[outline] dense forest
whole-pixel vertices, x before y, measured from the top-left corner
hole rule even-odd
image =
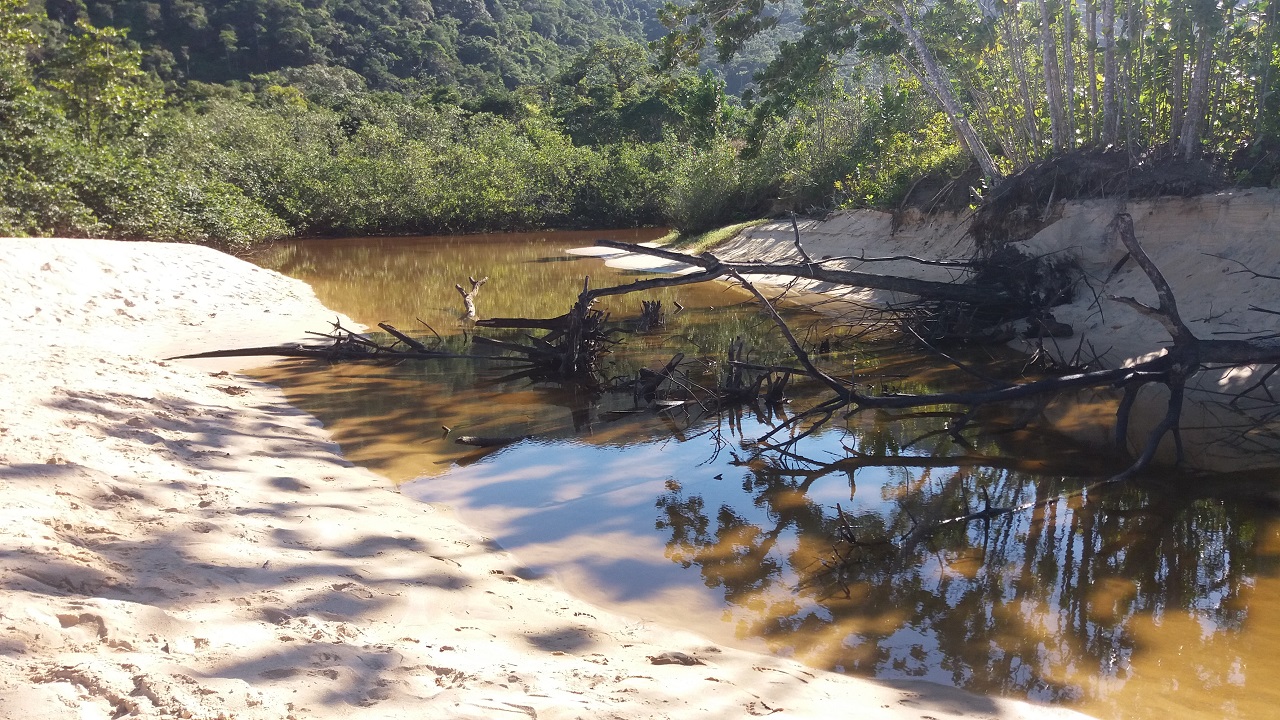
[[[704,0],[662,5],[644,0],[158,0],[0,0],[0,232],[179,239],[239,248],[284,235],[459,232],[542,227],[667,224],[689,231],[781,211],[899,205],[924,175],[939,179],[954,203],[976,204],[1003,178],[1046,159],[1085,148],[1123,153],[1129,165],[1182,163],[1217,182],[1269,186],[1277,177],[1280,98],[1276,96],[1278,0],[950,0],[928,3],[886,0]]]
[[[163,78],[225,83],[288,68],[328,65],[346,68],[360,74],[374,90],[400,90],[430,84],[514,88],[543,81],[597,39],[608,37],[641,37],[658,30],[644,24],[655,17],[655,9],[638,0],[634,7],[612,0],[558,0],[526,4],[507,0],[313,0],[236,0],[228,3],[203,0],[108,0],[85,3],[50,0],[44,6],[55,33],[64,34],[79,21],[125,29],[143,52],[142,66]]]

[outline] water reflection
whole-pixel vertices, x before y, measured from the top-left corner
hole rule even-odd
[[[756,463],[741,486],[756,514],[743,515],[744,502],[712,503],[702,494],[674,485],[658,499],[659,527],[668,533],[667,557],[696,570],[737,612],[740,632],[768,639],[771,649],[816,666],[889,678],[910,678],[1050,702],[1069,702],[1105,717],[1157,717],[1177,708],[1176,717],[1272,717],[1279,695],[1270,678],[1280,633],[1274,624],[1277,536],[1274,508],[1258,501],[1206,496],[1201,488],[1088,487],[1093,478],[1025,473],[1015,468],[945,466],[952,448],[932,447],[927,468],[861,459],[824,466],[793,462]],[[916,530],[973,511],[988,502],[1001,508],[1032,504],[1032,509],[984,522],[952,525],[917,539]],[[833,504],[816,499],[813,482],[835,482],[848,488],[841,518]],[[853,528],[853,542],[841,541],[841,524]]]
[[[1115,466],[1112,459],[1027,430],[1017,412],[974,424],[985,431],[961,446],[945,431],[946,416],[926,411],[896,418],[861,414],[807,439],[788,454],[750,455],[750,443],[778,420],[771,408],[740,409],[697,422],[670,413],[636,412],[631,399],[503,380],[503,369],[472,362],[382,367],[293,363],[265,375],[328,425],[351,459],[406,483],[401,489],[422,499],[447,503],[535,568],[553,569],[574,592],[637,615],[685,625],[720,640],[794,656],[814,666],[890,678],[929,680],[981,692],[1061,703],[1107,718],[1272,718],[1280,690],[1270,679],[1280,668],[1280,533],[1271,477],[1095,487]],[[381,320],[411,326],[419,316],[448,336],[458,300],[451,283],[485,273],[492,278],[479,300],[486,314],[557,315],[588,273],[601,285],[612,278],[595,260],[559,260],[558,249],[583,240],[546,238],[511,248],[489,241],[460,261],[423,239],[295,246],[282,266],[310,281],[326,303],[368,324]],[[620,374],[662,361],[679,349],[710,363],[735,335],[746,334],[768,354],[767,320],[724,289],[703,288],[666,296],[691,308],[667,333],[640,337],[614,359]],[[908,389],[936,389],[970,382],[941,366],[861,348],[857,357],[864,378]],[[481,435],[536,435],[536,439],[496,450],[465,449],[442,438],[442,425]],[[987,506],[1026,508],[985,522],[943,523]],[[549,271],[524,285],[519,267]]]
[[[591,244],[598,237],[642,243],[663,236],[661,229],[641,229],[625,231],[584,231],[427,237],[323,238],[275,244],[254,260],[260,264],[308,282],[328,305],[370,326],[383,321],[417,334],[429,334],[417,321],[421,319],[443,334],[459,333],[464,326],[457,321],[463,307],[454,284],[468,286],[467,277],[490,278],[476,299],[482,317],[553,317],[565,312],[589,273],[594,287],[620,279],[620,272],[604,270],[600,263],[563,254],[562,248]],[[623,309],[624,300],[602,305],[608,312]]]

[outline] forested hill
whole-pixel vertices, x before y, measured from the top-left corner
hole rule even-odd
[[[287,68],[314,65],[340,65],[361,74],[373,88],[390,89],[460,85],[480,91],[541,82],[596,41],[618,36],[642,41],[660,36],[662,29],[656,18],[657,0],[88,0],[44,0],[52,34],[64,34],[83,18],[98,26],[128,28],[130,39],[142,46],[144,65],[166,80],[223,83]]]
[[[661,6],[662,28],[650,0],[0,0],[0,234],[96,235],[187,240],[240,248],[277,236],[467,232],[548,227],[661,224],[691,232],[780,211],[903,206],[915,191],[923,207],[991,205],[1015,177],[1034,193],[998,214],[1014,218],[1077,193],[1184,192],[1225,184],[1280,185],[1280,0],[1234,4],[1229,13],[1192,0],[1126,6],[1124,23],[1114,2],[1052,3],[850,3],[843,0],[682,0]],[[1099,172],[1060,172],[1062,156],[1086,156]],[[752,67],[762,67],[751,93],[739,92]],[[710,56],[736,64],[716,73],[705,64]],[[1168,177],[1150,173],[1163,163],[1177,165]]]

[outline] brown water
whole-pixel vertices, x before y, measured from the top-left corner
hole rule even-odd
[[[752,456],[753,442],[778,419],[772,410],[740,410],[698,419],[686,411],[638,412],[630,399],[504,379],[510,367],[484,360],[390,365],[288,363],[260,372],[330,428],[350,459],[384,474],[415,498],[449,504],[536,571],[552,573],[571,590],[595,602],[664,624],[680,624],[723,642],[789,655],[814,666],[883,678],[928,680],[979,692],[1064,704],[1103,718],[1271,718],[1280,711],[1280,530],[1272,477],[1199,480],[1154,477],[1134,486],[1085,489],[1117,466],[1115,460],[1018,427],[1017,411],[975,426],[963,448],[946,433],[938,413],[836,420],[783,455]],[[554,233],[521,236],[300,241],[282,246],[262,263],[310,282],[327,305],[371,326],[380,320],[431,339],[422,319],[451,347],[461,347],[460,300],[452,284],[488,275],[478,299],[481,315],[549,317],[565,312],[587,274],[595,287],[636,278],[561,252],[606,234]],[[738,291],[708,284],[644,295],[686,305],[660,334],[634,336],[612,358],[620,375],[659,365],[678,349],[713,373],[730,339],[743,334],[760,360],[786,357],[761,313]],[[856,364],[863,379],[915,391],[959,386],[971,380],[929,360],[853,343],[815,316],[793,309],[788,320],[811,341],[826,334],[838,340],[831,368]],[[918,542],[901,542],[919,522],[929,524],[982,507],[1020,505],[1037,500],[1037,507],[984,523],[953,524]],[[460,447],[442,437],[444,425],[461,434],[534,437],[497,451]],[[637,314],[638,296],[607,306],[616,319]],[[854,530],[857,546],[839,540],[840,511]],[[606,236],[635,241],[651,237],[629,231]],[[805,408],[806,391],[797,388],[792,408]],[[833,570],[836,550],[848,560]]]

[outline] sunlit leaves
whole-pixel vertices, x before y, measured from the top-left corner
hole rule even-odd
[[[111,28],[96,28],[81,20],[49,69],[48,87],[55,92],[70,119],[80,128],[83,139],[94,146],[113,139],[117,140],[138,131],[163,104],[163,99],[149,81],[149,76],[141,70],[141,52],[126,47],[125,32]]]

